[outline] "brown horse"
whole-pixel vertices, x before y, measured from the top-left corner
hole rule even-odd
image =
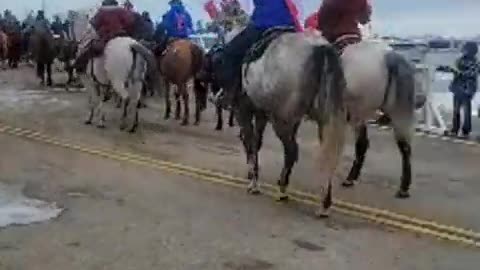
[[[157,55],[160,69],[160,73],[163,77],[165,82],[165,100],[166,104],[165,119],[169,119],[171,112],[170,89],[173,84],[177,87],[175,94],[176,103],[175,117],[178,121],[181,117],[181,99],[183,99],[184,107],[184,112],[182,125],[188,125],[190,112],[189,105],[189,94],[187,84],[192,78],[194,81],[193,87],[196,100],[195,125],[199,124],[200,118],[200,114],[206,107],[207,93],[196,78],[202,67],[204,56],[204,52],[202,48],[190,41],[186,40],[177,40],[172,42],[167,46],[166,50],[161,53],[161,55]]]

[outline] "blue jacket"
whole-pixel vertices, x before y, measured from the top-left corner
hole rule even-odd
[[[163,17],[162,23],[165,28],[168,37],[183,38],[187,38],[193,31],[193,26],[192,19],[190,15],[182,4],[172,4],[170,9]]]
[[[272,27],[283,26],[290,26],[295,27],[295,22],[293,17],[287,5],[286,0],[254,0],[255,9],[254,10],[251,19],[252,24],[263,31]]]

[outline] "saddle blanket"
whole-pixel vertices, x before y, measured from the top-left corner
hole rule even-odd
[[[265,31],[262,35],[260,39],[248,50],[246,55],[244,59],[243,58],[243,63],[250,63],[260,59],[268,47],[271,43],[273,41],[278,38],[285,33],[289,33],[296,32],[296,29],[293,27],[275,27]]]

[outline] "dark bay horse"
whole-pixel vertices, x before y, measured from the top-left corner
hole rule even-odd
[[[189,40],[178,40],[170,42],[169,46],[161,45],[156,51],[156,53],[161,75],[164,79],[165,83],[165,100],[166,104],[165,119],[169,119],[171,112],[170,90],[172,85],[177,86],[175,95],[176,101],[175,116],[176,120],[181,118],[181,99],[183,100],[184,106],[184,112],[182,125],[188,125],[190,112],[189,105],[189,94],[187,84],[192,78],[194,81],[193,87],[196,99],[195,124],[199,124],[201,111],[206,108],[207,92],[201,85],[197,77],[203,65],[204,55],[203,49]]]
[[[198,77],[201,81],[206,90],[203,91],[209,91],[214,94],[218,94],[221,90],[221,88],[216,78],[217,74],[214,70],[214,64],[218,59],[222,57],[224,45],[218,43],[212,47],[206,55],[203,64],[202,70]],[[223,109],[217,105],[216,110],[217,119],[216,130],[223,130]],[[235,110],[231,109],[229,114],[228,125],[233,128],[234,125],[234,111]]]
[[[10,68],[17,68],[21,58],[23,50],[23,39],[22,34],[19,30],[15,30],[8,33],[8,52],[7,54],[8,64]]]
[[[45,84],[45,74],[47,86],[53,86],[52,73],[52,65],[54,60],[56,56],[56,50],[55,41],[53,35],[48,31],[37,30],[32,33],[31,38],[31,47],[33,59],[36,63],[37,71],[37,76],[41,79],[41,84]]]
[[[64,68],[68,75],[68,80],[66,84],[71,85],[74,81],[74,70],[73,65],[78,49],[78,45],[76,41],[67,39],[62,37],[55,39],[55,47],[57,58],[60,61],[64,64]]]

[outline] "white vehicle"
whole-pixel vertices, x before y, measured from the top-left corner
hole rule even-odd
[[[218,35],[214,33],[207,33],[205,34],[198,34],[190,35],[189,38],[195,43],[203,48],[207,51],[209,51],[212,46],[217,43],[218,39]]]

